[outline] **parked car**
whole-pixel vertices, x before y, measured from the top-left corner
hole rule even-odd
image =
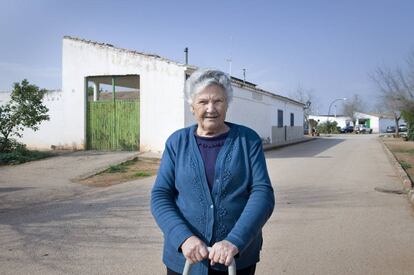
[[[373,130],[372,129],[367,127],[364,125],[357,125],[355,128],[355,133],[358,134],[364,134],[366,133],[371,134]]]
[[[386,133],[394,133],[396,131],[396,127],[394,126],[387,126],[386,131]]]
[[[342,133],[352,133],[354,131],[354,127],[350,125],[345,127],[344,127],[339,131]]]
[[[407,132],[407,125],[406,124],[403,124],[399,125],[399,132]]]
[[[407,126],[406,124],[403,124],[399,125],[399,136],[403,138],[407,138],[408,136]]]

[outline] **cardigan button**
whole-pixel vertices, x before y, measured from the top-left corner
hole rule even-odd
[[[213,209],[214,207],[213,203],[211,206],[210,204],[210,208]]]

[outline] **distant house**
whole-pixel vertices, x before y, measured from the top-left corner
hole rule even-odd
[[[395,121],[392,115],[373,113],[361,113],[357,112],[359,113],[355,113],[356,121],[356,125],[364,125],[372,129],[373,129],[373,133],[385,133],[387,126],[395,126]],[[329,115],[331,116],[323,115],[315,116],[311,115],[309,118],[314,120],[318,122],[336,121],[339,127],[343,128],[350,125],[354,126],[351,118],[343,115]],[[401,118],[400,123],[405,123]]]
[[[50,121],[43,122],[39,130],[34,136],[29,130],[24,136],[24,142],[33,147],[42,148],[54,147],[83,149],[116,150],[128,149],[144,151],[162,151],[167,137],[175,130],[196,123],[184,98],[183,88],[186,79],[198,67],[169,60],[154,54],[148,54],[126,49],[118,48],[111,45],[65,36],[63,40],[62,71],[62,91],[49,94],[46,98],[50,109]],[[227,114],[227,121],[243,124],[252,128],[262,137],[264,143],[282,144],[294,140],[303,139],[303,104],[289,98],[281,96],[259,88],[253,83],[232,77],[234,97]]]

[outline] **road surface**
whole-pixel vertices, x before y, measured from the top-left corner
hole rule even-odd
[[[268,168],[276,191],[277,203],[274,214],[264,228],[264,243],[261,261],[258,266],[256,274],[414,274],[414,211],[404,195],[378,193],[374,188],[386,184],[398,187],[401,183],[375,135],[348,135],[325,138],[272,151],[266,153]],[[35,172],[38,178],[34,186],[19,181],[23,170],[27,178],[31,172],[27,167],[0,168],[0,202],[7,193],[7,204],[0,206],[0,274],[166,274],[161,261],[162,236],[149,211],[149,196],[154,177],[105,188],[63,187],[51,183],[54,177],[68,175],[60,171],[49,170],[49,174],[38,173],[42,166],[37,163]],[[18,194],[40,186],[42,174],[44,182],[43,190],[47,196],[39,201],[39,191],[35,193],[36,204],[29,197]],[[8,177],[6,187],[4,178],[6,170]],[[16,198],[17,207],[13,207],[13,198]],[[59,195],[54,199],[52,190]],[[82,167],[82,160],[75,162]],[[13,182],[13,173],[20,176],[15,177]],[[13,183],[14,189],[9,186]]]

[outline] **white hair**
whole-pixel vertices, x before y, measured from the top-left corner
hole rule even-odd
[[[232,89],[230,76],[222,71],[210,69],[199,69],[194,72],[186,81],[184,91],[185,97],[190,106],[193,102],[195,96],[207,87],[211,85],[216,85],[222,88],[225,94],[226,100],[228,105],[230,103],[233,97],[233,89]]]

